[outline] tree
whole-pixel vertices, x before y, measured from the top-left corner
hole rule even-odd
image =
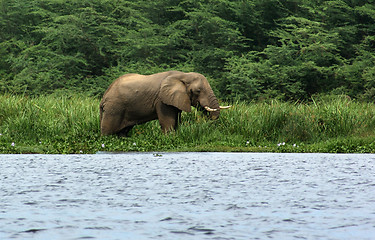
[[[262,97],[279,98],[286,100],[291,99],[305,99],[315,93],[327,91],[340,85],[335,81],[334,74],[334,69],[341,65],[345,60],[340,56],[337,44],[339,41],[337,34],[328,32],[321,23],[298,17],[288,17],[279,21],[279,28],[269,34],[279,40],[277,45],[270,45],[260,52],[251,52],[246,55],[231,58],[228,64],[227,68],[229,72],[228,77],[230,83],[228,87],[231,97],[238,97],[244,100],[249,100]],[[235,79],[242,79],[241,85],[247,86],[249,92],[254,94],[246,94],[246,90],[239,86]]]
[[[0,91],[34,95],[51,93],[65,89],[102,95],[109,83],[122,74],[132,72],[147,74],[169,70],[197,71],[207,76],[221,98],[250,100],[268,98],[293,99],[305,99],[316,93],[342,93],[363,99],[370,99],[375,93],[373,80],[374,68],[375,0],[316,0],[288,1],[270,0],[209,0],[197,1],[157,0],[153,1],[135,0],[63,0],[0,0]]]

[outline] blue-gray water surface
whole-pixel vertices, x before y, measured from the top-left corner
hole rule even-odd
[[[0,239],[52,239],[56,240],[101,239],[111,240],[136,239],[247,239],[338,239],[375,239],[375,155],[369,154],[362,155],[356,154],[343,155],[337,154],[283,154],[261,153],[144,153],[136,154],[56,155],[0,155]]]

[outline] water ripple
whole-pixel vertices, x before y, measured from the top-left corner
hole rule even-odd
[[[0,239],[141,239],[236,239],[325,239],[332,240],[353,239],[370,240],[375,234],[375,173],[375,155],[343,154],[303,154],[181,153],[144,153],[138,154],[58,155],[0,155]]]

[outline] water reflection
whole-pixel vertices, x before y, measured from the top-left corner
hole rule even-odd
[[[371,239],[375,234],[375,155],[294,154],[212,153],[146,153],[140,154],[56,155],[0,155],[0,239],[270,239]]]

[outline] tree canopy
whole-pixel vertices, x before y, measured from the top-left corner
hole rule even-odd
[[[287,100],[305,100],[316,94],[322,93],[345,94],[353,98],[372,100],[375,96],[375,0],[299,0],[156,0],[152,1],[130,0],[0,0],[0,92],[33,95],[47,94],[62,91],[78,91],[100,96],[114,79],[125,73],[133,72],[148,74],[169,70],[196,71],[208,77],[219,98],[231,100],[237,99],[247,101],[271,98]]]

